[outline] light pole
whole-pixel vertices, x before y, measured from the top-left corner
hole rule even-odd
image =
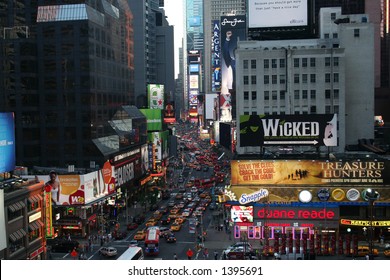
[[[364,189],[363,196],[364,200],[368,201],[369,203],[370,227],[369,225],[370,230],[369,237],[369,259],[373,259],[373,237],[374,239],[373,232],[373,227],[374,205],[375,201],[379,199],[380,195],[378,192],[370,188],[365,190]]]

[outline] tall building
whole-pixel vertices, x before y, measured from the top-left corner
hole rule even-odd
[[[173,30],[168,24],[165,18],[165,14],[162,8],[164,4],[163,1],[155,0],[128,0],[130,8],[134,15],[134,61],[136,66],[135,77],[135,87],[136,105],[139,109],[147,107],[147,84],[155,84],[164,79],[168,79],[162,84],[167,85],[169,91],[174,91],[174,73],[172,76],[168,66],[173,65]]]
[[[89,168],[92,161],[102,162],[102,154],[91,141],[104,135],[107,122],[120,105],[134,104],[134,67],[132,15],[126,0],[107,1],[103,0],[74,1],[70,4],[63,4],[58,1],[37,1],[7,0],[0,3],[0,23],[2,27],[0,45],[0,100],[0,111],[14,111],[16,118],[16,153],[18,165],[33,166],[51,166],[64,167],[68,165]]]

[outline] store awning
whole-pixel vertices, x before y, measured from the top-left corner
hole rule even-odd
[[[25,203],[21,201],[20,201],[18,202],[17,202],[8,206],[8,207],[11,212],[15,212],[19,210],[24,208],[25,207]]]
[[[30,231],[38,230],[38,229],[43,227],[44,224],[39,220],[36,220],[29,224],[29,227]]]
[[[38,203],[38,202],[43,200],[42,196],[40,195],[34,195],[30,197],[29,196],[28,201],[31,203]]]
[[[12,242],[16,242],[16,241],[21,239],[26,235],[26,231],[24,229],[20,229],[14,232],[9,236]]]

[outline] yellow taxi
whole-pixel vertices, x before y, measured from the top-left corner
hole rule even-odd
[[[154,218],[150,219],[145,223],[146,228],[147,227],[153,226],[157,225],[158,221],[157,219],[152,219]]]
[[[384,256],[390,258],[390,249],[386,249],[385,251],[384,249]]]
[[[180,224],[184,223],[186,219],[184,218],[186,217],[177,217],[174,222],[175,223]]]
[[[175,223],[172,224],[170,228],[171,228],[171,231],[180,231],[182,225],[175,222]]]
[[[179,213],[180,209],[178,208],[174,208],[170,210],[170,214],[178,215],[177,214]]]
[[[371,254],[370,253],[369,246],[358,246],[358,249],[356,253],[355,253],[353,249],[351,249],[351,255],[357,256],[360,257],[364,257]],[[375,248],[373,248],[372,251],[372,255],[374,256],[378,256],[378,250]]]
[[[142,230],[143,231],[137,231],[137,232],[134,237],[134,240],[144,240],[146,235],[146,232]]]

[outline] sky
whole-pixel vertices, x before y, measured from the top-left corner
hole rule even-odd
[[[177,78],[179,71],[179,47],[181,47],[183,35],[183,21],[184,23],[183,14],[183,4],[184,0],[165,0],[164,7],[169,24],[174,26],[174,44],[175,66],[175,78]]]

